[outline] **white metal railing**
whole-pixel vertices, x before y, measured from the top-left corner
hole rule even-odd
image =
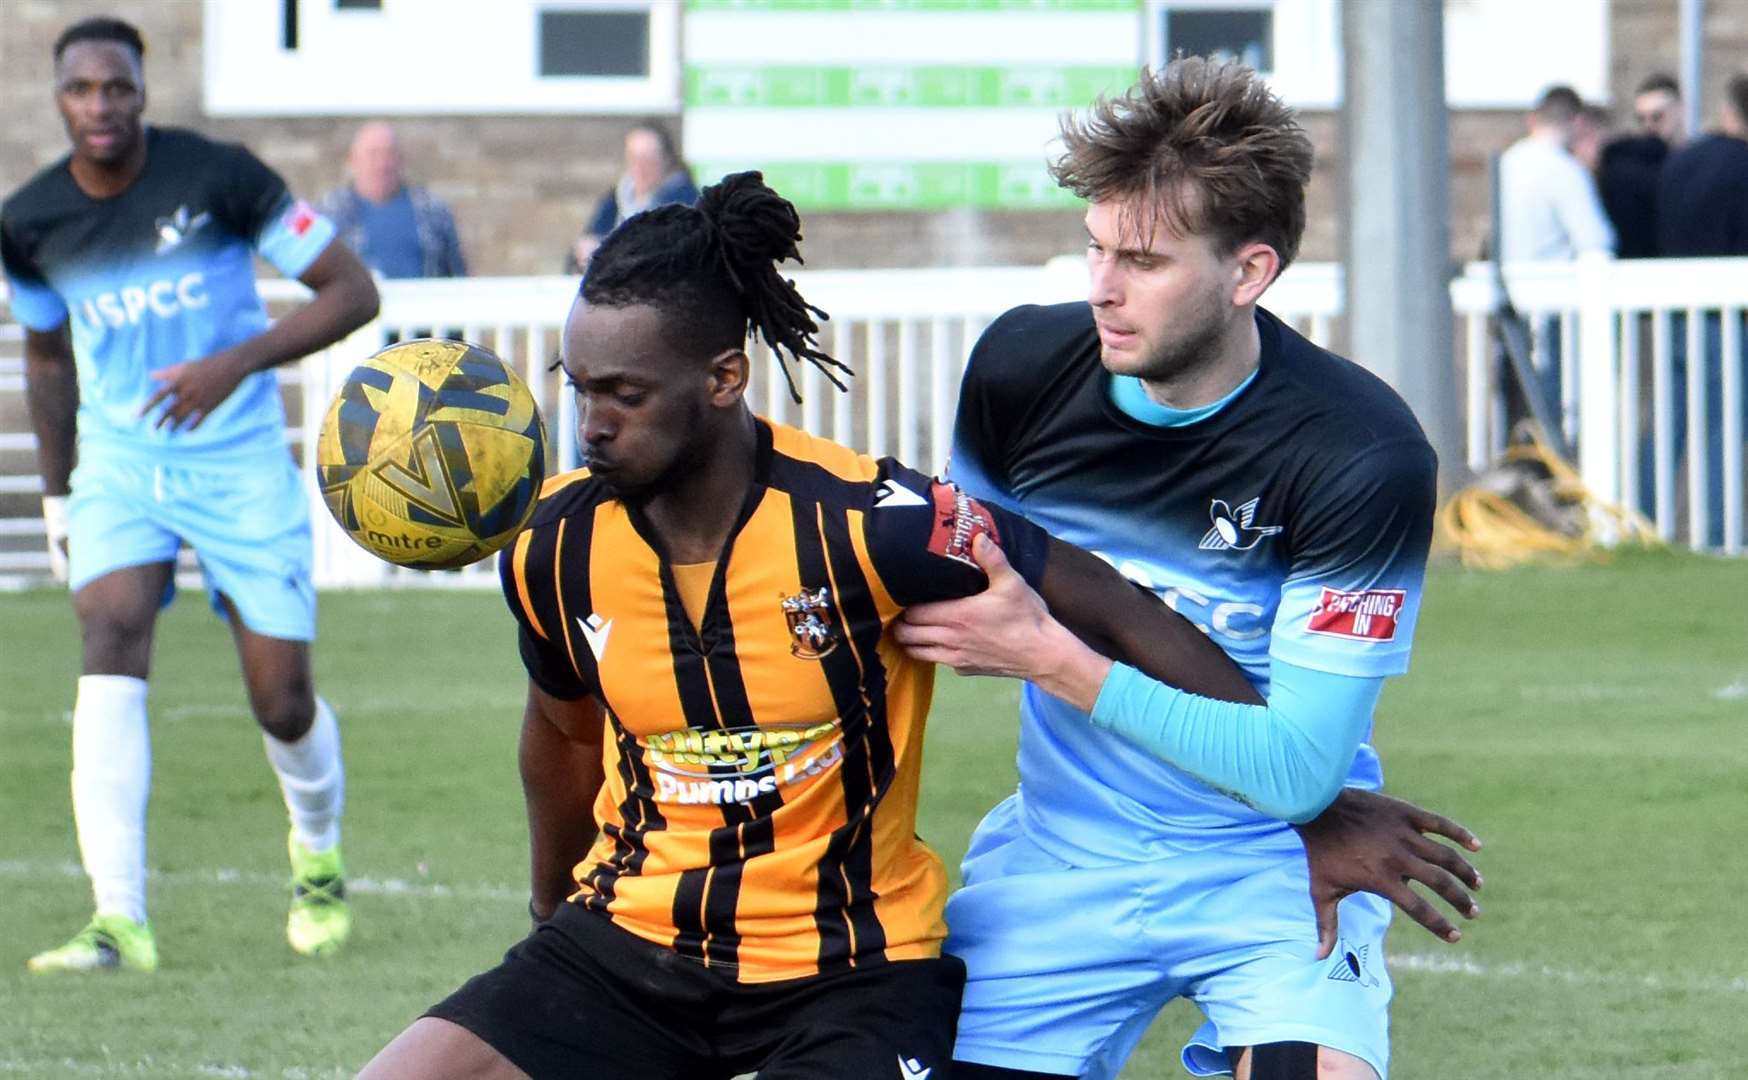
[[[1636,509],[1652,520],[1665,541],[1684,538],[1691,548],[1741,554],[1744,549],[1744,344],[1742,326],[1748,303],[1748,258],[1617,261],[1592,255],[1571,263],[1508,266],[1503,277],[1514,305],[1534,330],[1533,363],[1556,393],[1558,420],[1586,485],[1600,498]],[[1466,339],[1465,442],[1468,465],[1478,469],[1492,459],[1506,440],[1489,327],[1498,289],[1490,266],[1475,263],[1452,286],[1453,302]]]
[[[1642,508],[1670,540],[1683,534],[1694,548],[1742,552],[1742,374],[1740,362],[1708,366],[1682,357],[1740,356],[1739,318],[1748,301],[1748,259],[1524,265],[1506,268],[1506,284],[1517,307],[1538,330],[1533,363],[1543,372],[1559,371],[1559,418],[1590,487],[1604,498]],[[959,380],[969,349],[990,319],[1017,303],[1076,300],[1085,296],[1083,261],[1068,256],[1042,267],[812,271],[794,275],[804,296],[831,314],[822,344],[857,371],[848,394],[837,393],[811,364],[796,373],[804,400],[797,406],[767,351],[754,351],[763,385],[753,389],[760,412],[877,455],[891,453],[922,468],[940,469],[947,454]],[[291,443],[308,463],[325,405],[353,365],[394,334],[450,333],[492,349],[524,375],[546,417],[560,467],[575,460],[574,402],[550,367],[577,283],[574,277],[385,281],[380,317],[347,340],[279,373],[287,395]],[[1495,458],[1506,437],[1492,326],[1497,288],[1490,268],[1476,264],[1453,282],[1466,464],[1479,469]],[[0,551],[0,578],[40,575],[46,568],[35,501],[34,444],[24,419],[17,327],[0,321],[0,497],[25,513],[0,519],[0,538],[35,539]],[[389,567],[350,543],[322,509],[315,509],[318,585],[482,584],[491,580],[490,564],[451,574],[421,574]],[[1264,304],[1316,342],[1328,344],[1345,307],[1340,266],[1334,264],[1298,264],[1266,296]],[[306,294],[297,282],[272,280],[261,283],[269,308],[281,310]],[[1682,378],[1683,369],[1720,368],[1716,377]]]

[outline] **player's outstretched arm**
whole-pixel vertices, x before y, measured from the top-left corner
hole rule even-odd
[[[1318,934],[1318,960],[1330,955],[1337,938],[1337,906],[1342,898],[1355,892],[1371,892],[1385,897],[1421,926],[1448,943],[1460,940],[1461,932],[1438,908],[1409,886],[1415,881],[1427,886],[1467,920],[1481,913],[1469,890],[1480,890],[1483,878],[1458,851],[1432,838],[1444,837],[1471,851],[1479,851],[1482,843],[1459,823],[1398,798],[1348,787],[1317,818],[1295,827],[1305,844],[1311,879],[1311,897],[1316,914]]]
[[[592,807],[605,778],[602,751],[606,714],[600,702],[591,696],[569,701],[552,696],[530,681],[518,754],[529,824],[531,888],[530,914],[542,922],[574,891],[573,868],[585,856],[598,831]]]
[[[195,427],[250,374],[295,360],[332,345],[375,317],[379,309],[380,297],[369,271],[342,242],[332,241],[298,279],[315,293],[307,303],[272,324],[267,330],[231,348],[194,360],[161,369],[151,375],[159,385],[140,412],[145,416],[165,402],[154,424]]]
[[[1230,702],[1261,705],[1263,699],[1219,646],[1151,594],[1130,583],[1104,561],[1051,537],[1037,593],[1009,564],[1000,547],[981,534],[973,540],[972,555],[988,575],[989,586],[976,596],[911,606],[895,629],[897,639],[915,659],[945,664],[964,674],[997,675],[1027,679],[1053,695],[1090,713],[1117,657],[1162,682],[1194,694]]]

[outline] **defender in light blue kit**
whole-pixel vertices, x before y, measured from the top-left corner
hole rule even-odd
[[[1336,947],[1321,958],[1305,844],[1294,823],[1314,822],[1343,793],[1382,787],[1370,724],[1384,678],[1405,672],[1421,596],[1435,494],[1436,457],[1407,405],[1378,378],[1308,342],[1256,304],[1299,247],[1312,148],[1291,114],[1249,70],[1184,58],[1067,125],[1058,181],[1088,200],[1090,303],[1018,308],[997,319],[978,341],[963,382],[950,472],[969,493],[1020,512],[1060,538],[1098,553],[1208,633],[1239,664],[1267,704],[1244,706],[1186,694],[1121,664],[1106,664],[1090,716],[1028,684],[1022,698],[1018,791],[986,816],[964,861],[964,887],[948,901],[949,952],[966,961],[969,978],[955,1056],[955,1078],[1113,1077],[1167,1001],[1187,996],[1207,1017],[1182,1057],[1198,1076],[1233,1071],[1256,1080],[1387,1075],[1390,978],[1382,953],[1390,900],[1364,892],[1341,901]],[[967,671],[1037,676],[1055,659],[1035,648],[1042,614],[1026,595],[993,587],[983,596],[913,611],[901,636],[917,655]],[[1472,914],[1473,870],[1449,848],[1415,871],[1458,909]],[[1434,927],[1406,889],[1385,894]],[[1459,828],[1430,830],[1472,843]]]
[[[27,394],[38,445],[52,568],[72,587],[84,657],[74,709],[72,789],[81,856],[93,886],[97,914],[69,943],[30,959],[37,972],[157,967],[156,942],[146,918],[144,813],[150,778],[145,684],[156,610],[172,596],[175,553],[186,543],[199,558],[216,609],[231,621],[251,704],[290,814],[294,889],[287,939],[301,954],[331,954],[351,931],[338,841],[344,781],[335,719],[310,685],[309,646],[315,631],[308,501],[289,453],[274,367],[330,345],[373,317],[378,299],[369,273],[335,237],[332,225],[291,196],[279,176],[244,149],[175,129],[142,127],[144,44],[134,27],[115,19],[91,19],[66,29],[54,49],[56,98],[74,148],[0,206],[0,257],[11,288],[11,313],[25,328]],[[257,292],[252,261],[256,253],[315,291],[311,302],[271,326]]]

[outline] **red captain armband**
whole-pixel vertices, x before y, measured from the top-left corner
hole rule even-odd
[[[951,482],[937,480],[930,484],[933,504],[933,523],[927,546],[929,554],[948,557],[979,570],[971,552],[975,537],[984,533],[999,545],[1001,541],[1000,531],[990,511]]]

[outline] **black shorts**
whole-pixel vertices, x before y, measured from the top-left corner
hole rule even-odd
[[[965,979],[964,965],[954,958],[900,961],[774,983],[743,983],[620,929],[604,916],[566,902],[553,917],[510,950],[501,965],[472,979],[425,1014],[466,1027],[535,1079],[585,1077],[591,1080],[723,1080],[754,1071],[761,1080],[892,1080],[906,1076],[946,1080]]]

